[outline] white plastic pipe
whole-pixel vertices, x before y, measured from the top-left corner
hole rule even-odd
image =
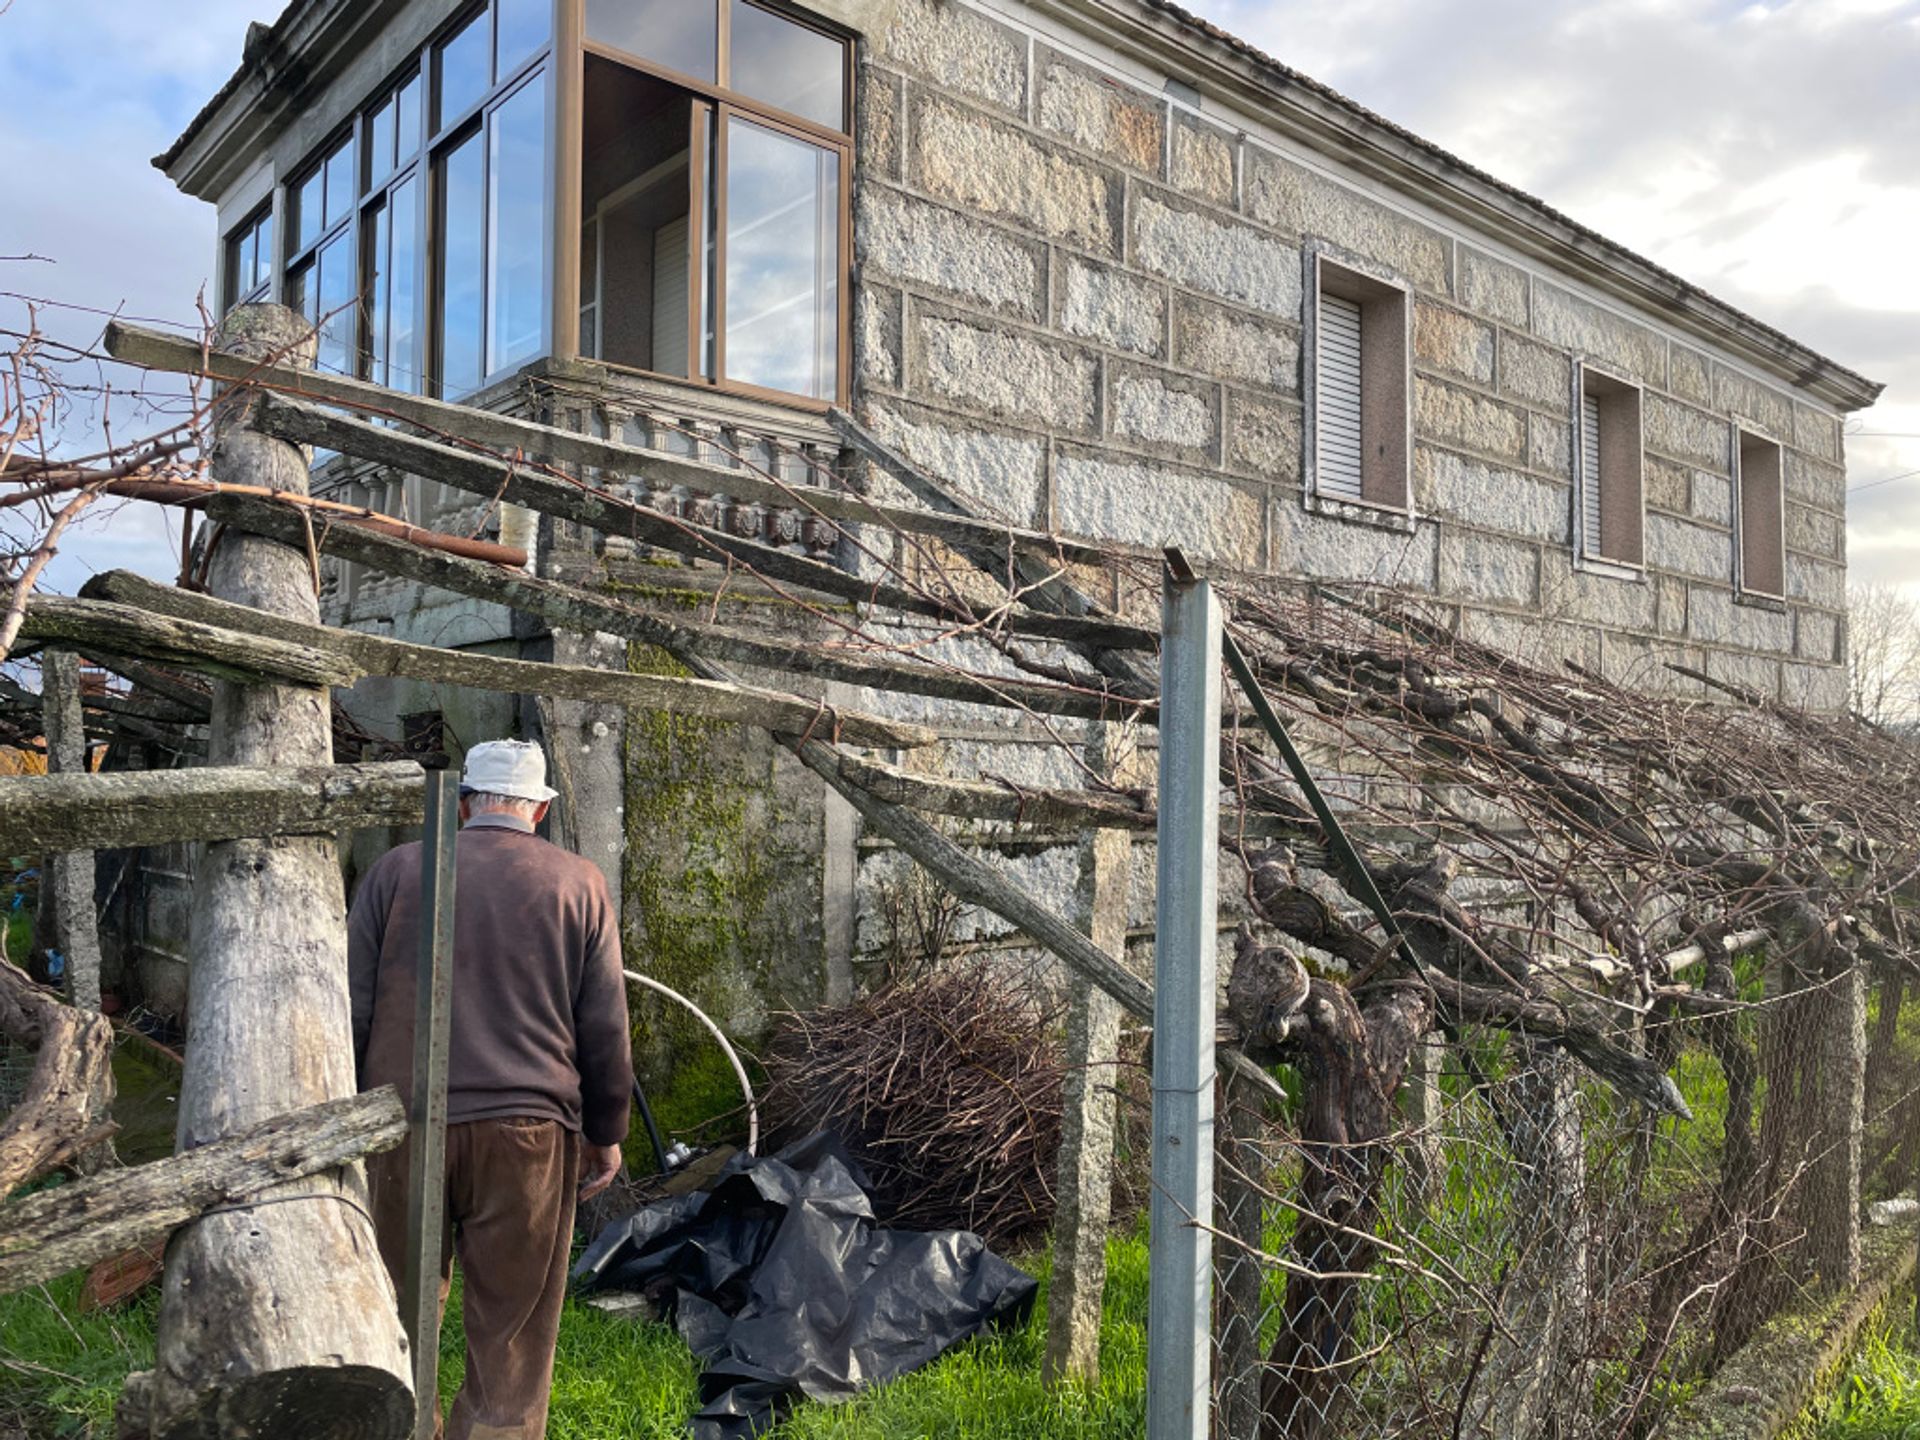
[[[626,979],[653,991],[679,1004],[693,1014],[713,1036],[726,1055],[735,1073],[748,1109],[749,1122],[748,1155],[757,1156],[759,1129],[757,1102],[746,1070],[737,1052],[717,1024],[689,999],[671,988],[636,971],[623,970]]]

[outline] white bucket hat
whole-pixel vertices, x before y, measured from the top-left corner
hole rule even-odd
[[[532,742],[504,740],[477,744],[467,752],[461,782],[462,791],[502,795],[543,803],[552,801],[559,793],[546,784],[547,761],[542,748]]]

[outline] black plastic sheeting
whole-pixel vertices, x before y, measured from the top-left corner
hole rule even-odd
[[[762,1433],[800,1397],[835,1402],[919,1368],[969,1338],[1028,1315],[1038,1283],[995,1255],[973,1234],[894,1231],[878,1227],[860,1170],[829,1136],[815,1135],[769,1158],[735,1157],[707,1192],[660,1202],[606,1228],[584,1253],[573,1273],[580,1290],[639,1291],[667,1307],[681,1335],[703,1362],[702,1409],[690,1422],[694,1440],[741,1440]]]

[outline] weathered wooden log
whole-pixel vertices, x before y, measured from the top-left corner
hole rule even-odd
[[[424,810],[422,772],[416,763],[403,762],[295,768],[229,767],[0,778],[0,813],[7,817],[8,835],[32,854],[66,848],[122,849],[189,841],[212,841],[280,835],[319,836],[366,828],[419,824]]]
[[[180,1230],[171,1244],[162,1295],[153,1382],[133,1389],[140,1422],[155,1440],[269,1432],[287,1439],[401,1440],[413,1427],[411,1367],[392,1289],[374,1240],[360,1167],[352,1165],[290,1184],[269,1206],[208,1215]],[[329,837],[220,841],[207,846],[197,868],[191,934],[190,1046],[179,1102],[177,1151],[188,1152],[282,1115],[357,1093],[346,964],[345,899],[335,846]],[[332,762],[331,698],[321,687],[219,682],[212,690],[211,757],[216,766],[321,766]],[[222,598],[315,624],[318,617],[308,550],[241,533],[226,535],[209,564],[209,589]],[[245,399],[230,395],[217,410],[212,462],[215,479],[306,493],[309,463],[305,452],[252,431]],[[311,350],[309,322],[278,306],[241,306],[223,321],[220,345],[246,361]],[[323,675],[360,672],[331,653],[320,655]]]
[[[36,1052],[34,1068],[22,1097],[0,1123],[0,1200],[98,1140],[106,1101],[111,1098],[112,1025],[105,1017],[72,1009],[33,985],[24,973],[0,957],[0,1035]]]
[[[39,1284],[124,1251],[152,1243],[216,1207],[239,1206],[286,1185],[398,1146],[408,1132],[405,1110],[394,1088],[385,1088],[273,1118],[232,1137],[144,1166],[115,1171],[0,1207],[0,1295]]]
[[[908,660],[881,658],[874,653],[801,644],[685,619],[671,619],[581,588],[509,572],[449,555],[430,553],[370,532],[322,528],[314,537],[322,551],[376,569],[539,616],[557,628],[589,633],[603,632],[661,647],[678,656],[695,652],[724,661],[941,699],[1092,719],[1149,719],[1155,710],[1148,703],[1109,693],[985,676]],[[305,542],[298,520],[258,501],[222,497],[209,504],[209,514],[232,526],[294,544]]]
[[[726,494],[745,501],[786,508],[804,508],[843,522],[880,525],[935,538],[951,545],[998,546],[1004,556],[1015,542],[1073,563],[1105,564],[1122,555],[1158,564],[1159,552],[1126,546],[1078,542],[1010,525],[880,504],[850,491],[808,486],[788,487],[742,471],[665,456],[648,450],[503,415],[400,392],[348,377],[205,354],[194,342],[122,322],[109,324],[104,342],[109,354],[130,365],[253,384],[375,415],[399,419],[441,435],[558,464],[596,467],[617,478],[639,478],[662,488],[680,484],[701,492]]]
[[[251,629],[290,643],[338,651],[373,676],[396,676],[499,692],[618,704],[794,732],[809,730],[860,746],[908,750],[934,744],[937,734],[927,727],[834,708],[802,697],[756,687],[517,660],[405,643],[388,638],[289,620],[154,582],[126,572],[110,572],[89,580],[83,593],[206,623]]]
[[[48,856],[47,882],[53,889],[54,939],[65,962],[63,974],[67,998],[76,1008],[94,1013],[101,1010],[101,954],[95,905],[95,846],[88,844],[38,844],[29,846],[30,852]],[[43,720],[50,780],[89,778],[89,751],[78,658],[69,650],[52,648],[41,656]]]
[[[93,600],[38,596],[30,601],[21,629],[22,637],[135,657],[241,684],[266,678],[312,687],[352,684],[361,677],[361,669],[345,657],[256,635],[149,614],[135,608]]]
[[[965,626],[977,619],[956,602],[890,582],[865,580],[839,567],[689,521],[671,518],[652,508],[582,484],[560,480],[512,462],[291,401],[275,399],[263,406],[258,421],[264,432],[293,442],[320,445],[486,498],[510,503],[596,530],[700,559],[732,563],[764,578],[803,586],[820,593]],[[1156,652],[1159,638],[1153,630],[1124,621],[1034,612],[1016,604],[991,618],[990,630],[1093,645],[1108,649]]]
[[[195,723],[204,722],[211,713],[211,698],[205,683],[193,677],[142,662],[132,657],[89,650],[83,647],[80,652],[88,661],[125,679],[138,689],[147,691],[191,715]]]

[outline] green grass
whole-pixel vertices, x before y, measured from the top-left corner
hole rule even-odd
[[[1886,1316],[1864,1335],[1848,1372],[1833,1395],[1829,1412],[1817,1434],[1819,1440],[1920,1440],[1920,1356],[1915,1350],[1911,1300],[1902,1296],[1889,1305]]]
[[[1043,1279],[1042,1291],[1030,1320],[1009,1332],[964,1345],[923,1370],[841,1406],[803,1405],[775,1434],[778,1440],[1137,1440],[1144,1432],[1147,1249],[1142,1229],[1111,1244],[1102,1333],[1102,1382],[1098,1387],[1049,1390],[1039,1380],[1045,1333],[1045,1256],[1025,1257],[1023,1266]],[[112,1434],[111,1411],[126,1372],[151,1366],[156,1301],[151,1294],[131,1310],[110,1316],[78,1316],[78,1276],[44,1289],[0,1299],[0,1434],[16,1416],[33,1436],[104,1440]],[[549,1440],[681,1440],[687,1418],[698,1408],[697,1364],[671,1328],[609,1318],[580,1304],[568,1303],[557,1351]],[[457,1279],[442,1339],[442,1397],[449,1402],[460,1382],[464,1358]]]

